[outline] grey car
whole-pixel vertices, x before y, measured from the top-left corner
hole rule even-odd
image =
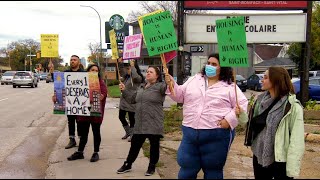
[[[24,86],[29,86],[33,88],[38,86],[38,82],[37,78],[33,72],[29,71],[17,71],[14,76],[13,78],[12,85],[13,83],[13,88]]]

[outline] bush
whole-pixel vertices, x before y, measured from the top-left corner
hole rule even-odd
[[[108,80],[107,82],[107,86],[119,85],[120,81],[119,83],[119,80],[115,79],[113,80]]]

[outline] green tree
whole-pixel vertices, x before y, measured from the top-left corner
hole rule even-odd
[[[312,16],[311,29],[311,52],[310,65],[310,69],[319,69],[320,67],[320,6],[319,2],[313,2]],[[289,56],[294,62],[298,64],[302,60],[301,53],[302,50],[301,43],[292,43],[289,48],[288,52],[287,52]]]
[[[128,16],[127,21],[130,22],[134,22],[138,20],[138,17],[155,11],[161,9],[165,11],[167,11],[167,10],[171,12],[172,18],[174,22],[177,22],[177,2],[179,1],[139,1],[140,9],[136,11],[131,11]],[[185,10],[186,13],[206,13],[209,11],[203,10]]]
[[[25,68],[25,62],[27,62],[26,66],[26,70],[30,70],[30,57],[26,56],[28,55],[36,55],[36,53],[40,51],[40,43],[32,39],[24,39],[26,40],[21,40],[9,43],[6,48],[1,48],[0,51],[1,54],[6,54],[6,64],[9,64],[9,56],[10,58],[10,65],[12,70],[24,70]],[[41,64],[44,69],[43,71],[48,71],[48,66],[50,58],[43,58],[31,57],[32,61],[32,69],[34,69],[36,64]],[[60,57],[56,58],[52,58],[52,61],[56,69],[57,68],[63,66],[59,63],[63,63],[63,59]]]

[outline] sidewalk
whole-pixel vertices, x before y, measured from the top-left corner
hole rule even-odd
[[[119,99],[113,99],[107,98],[104,120],[101,127],[101,143],[99,155],[101,159],[97,162],[91,163],[90,159],[93,152],[93,141],[92,130],[90,129],[88,141],[84,153],[85,158],[80,160],[68,161],[67,157],[77,150],[78,147],[67,149],[64,148],[68,141],[68,128],[67,123],[64,131],[58,139],[53,151],[50,156],[48,162],[48,167],[46,171],[45,179],[103,179],[161,179],[156,170],[155,175],[149,176],[144,175],[148,167],[149,159],[143,155],[143,150],[141,149],[138,157],[134,163],[131,172],[123,174],[117,174],[116,172],[123,164],[128,154],[131,143],[120,139],[125,134],[121,124],[118,118],[118,108],[114,108],[118,105]],[[77,146],[80,141],[76,138]]]

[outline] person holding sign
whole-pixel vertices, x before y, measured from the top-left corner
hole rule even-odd
[[[99,154],[98,154],[100,146],[101,140],[100,128],[103,120],[104,114],[105,105],[107,96],[107,87],[100,75],[100,70],[99,66],[95,64],[92,64],[87,68],[87,72],[96,72],[98,73],[100,88],[101,93],[100,96],[100,106],[101,116],[78,116],[77,119],[78,126],[80,127],[81,133],[80,141],[79,145],[78,150],[69,157],[67,159],[70,161],[80,159],[84,159],[83,152],[87,143],[90,125],[91,125],[94,139],[94,152],[90,160],[90,162],[95,162],[99,160]]]
[[[304,134],[303,108],[298,99],[297,101],[291,79],[287,71],[287,70],[281,67],[269,67],[264,76],[262,83],[262,90],[266,91],[259,95],[249,113],[249,121],[247,124],[245,143],[246,146],[251,146],[253,154],[253,165],[254,175],[256,179],[290,179],[299,176],[303,155],[305,147]]]
[[[228,152],[234,137],[234,130],[238,123],[236,111],[240,108],[242,113],[246,112],[248,103],[247,99],[240,89],[236,87],[238,99],[238,104],[236,101],[235,85],[233,83],[233,77],[232,68],[228,67],[220,67],[219,54],[210,54],[207,63],[201,72],[190,78],[182,85],[174,84],[174,88],[175,96],[171,94],[169,88],[166,91],[170,98],[179,103],[183,103],[183,118],[182,127],[183,137],[177,155],[177,159],[180,169],[178,176],[179,179],[196,179],[199,171],[203,170],[205,179],[223,179],[223,170],[227,157]],[[172,76],[166,75],[165,78],[167,85],[173,80]]]
[[[130,138],[128,140],[130,143],[133,130],[135,123],[135,112],[136,106],[135,104],[130,102],[130,98],[129,100],[128,97],[131,97],[137,90],[140,85],[140,84],[144,82],[144,78],[142,74],[138,65],[137,61],[133,60],[130,60],[130,65],[125,67],[123,63],[120,63],[122,72],[125,72],[125,74],[120,82],[120,87],[123,83],[126,88],[123,91],[120,98],[119,111],[119,119],[121,122],[126,134],[121,138],[124,139]],[[128,114],[129,118],[130,126],[128,123],[126,119],[126,114]]]
[[[75,136],[76,122],[76,116],[72,115],[67,115],[68,120],[69,138],[69,142],[65,149],[68,149],[76,146]],[[85,71],[80,68],[80,61],[79,56],[75,55],[72,55],[70,61],[70,69],[63,72],[83,72]],[[52,97],[52,101],[55,103],[57,100],[55,93]],[[80,135],[80,130],[77,123],[77,131],[79,137]],[[53,76],[52,77],[53,79]]]
[[[148,137],[150,144],[150,160],[148,168],[145,174],[147,176],[154,174],[156,165],[159,160],[160,140],[163,136],[164,118],[163,108],[163,104],[165,99],[165,92],[167,88],[166,83],[162,82],[162,78],[160,70],[156,67],[148,67],[146,75],[146,79],[147,83],[142,83],[137,91],[131,98],[131,102],[136,103],[136,107],[135,114],[136,123],[134,128],[134,132],[131,141],[131,146],[126,160],[121,168],[117,170],[118,175],[124,173],[131,171],[131,167],[136,159],[143,144]],[[120,87],[125,97],[126,91],[126,87],[123,83]]]

